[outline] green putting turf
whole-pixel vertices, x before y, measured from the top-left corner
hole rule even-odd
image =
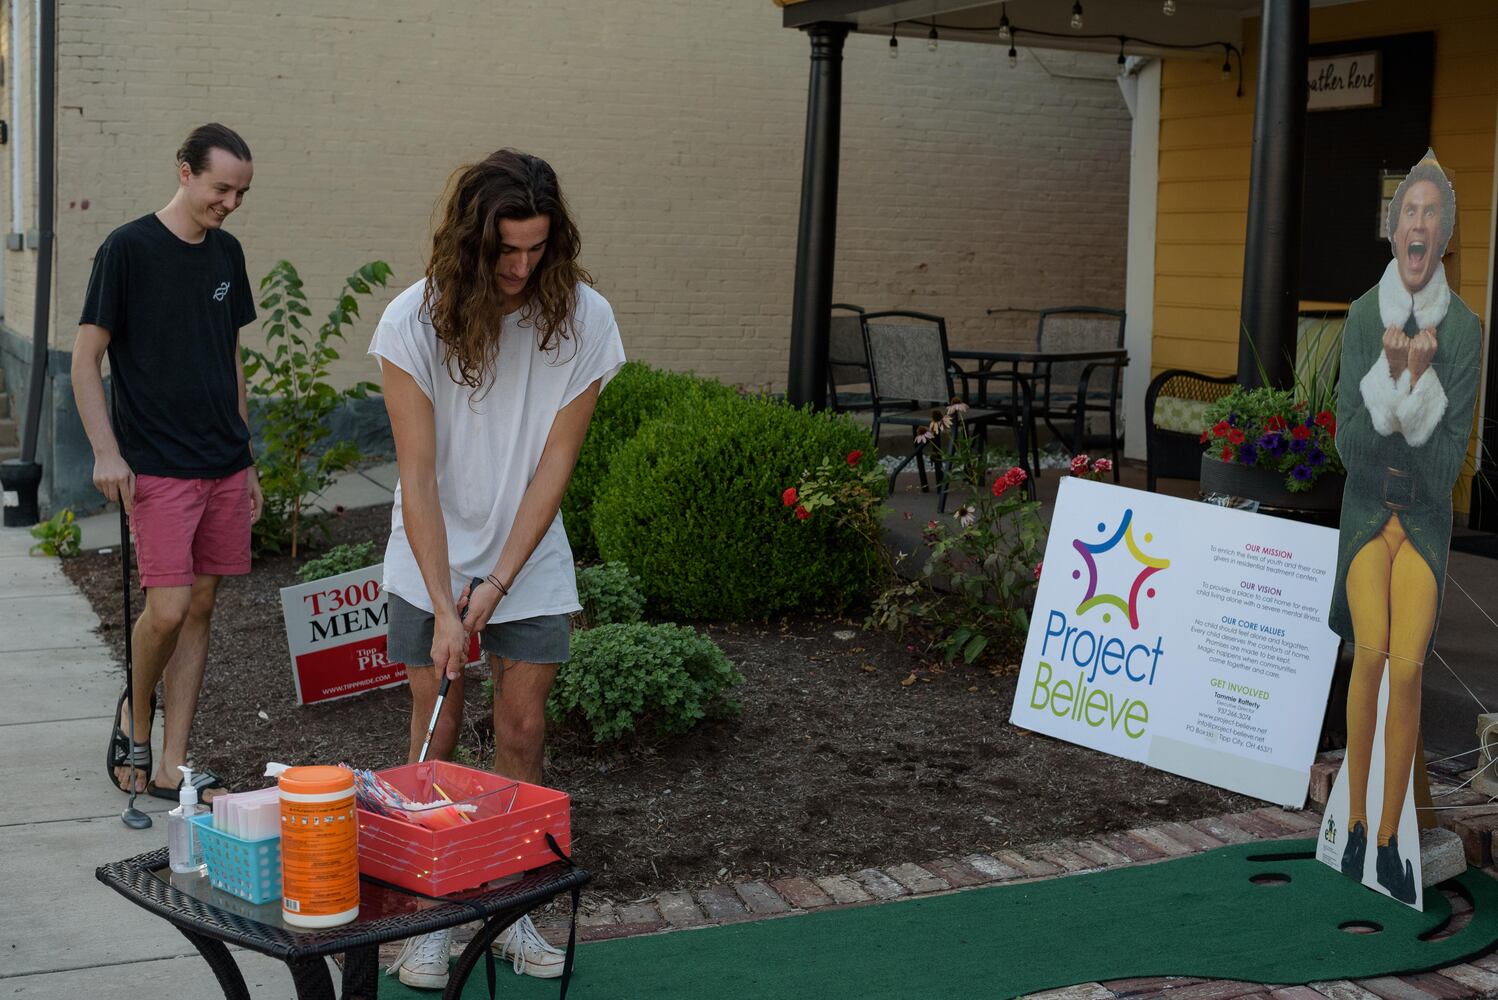
[[[1090,874],[702,929],[580,944],[570,996],[576,1000],[783,1000],[796,997],[919,998],[929,1000],[1008,997],[1088,981],[1169,975],[1287,984],[1399,974],[1449,965],[1486,951],[1498,938],[1498,881],[1471,869],[1455,882],[1474,903],[1472,921],[1449,939],[1424,941],[1451,917],[1446,897],[1432,890],[1423,914],[1366,889],[1313,859],[1311,840],[1238,845],[1183,859]],[[518,977],[500,963],[499,996],[521,1000],[557,996],[557,983]],[[393,978],[382,978],[381,997],[434,996],[404,988]],[[482,964],[465,986],[464,998],[487,997]],[[1341,927],[1356,920],[1381,927],[1377,933],[1350,933]],[[1254,876],[1288,876],[1287,884],[1257,884]]]

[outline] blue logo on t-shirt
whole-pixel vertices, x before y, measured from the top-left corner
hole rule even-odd
[[[230,289],[230,282],[224,281],[216,288],[212,296],[215,301],[223,301],[226,297]]]

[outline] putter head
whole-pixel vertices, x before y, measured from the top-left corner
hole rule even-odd
[[[139,810],[135,806],[135,802],[138,792],[132,791],[128,800],[127,805],[121,814],[121,821],[128,827],[139,830],[151,827],[153,822],[150,816]],[[130,787],[134,790],[138,771],[132,766],[130,778]],[[130,729],[133,740],[133,722]]]

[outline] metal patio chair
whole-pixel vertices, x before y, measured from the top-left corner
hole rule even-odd
[[[1036,417],[1044,422],[1058,440],[1065,441],[1074,455],[1098,445],[1111,449],[1114,482],[1118,482],[1121,445],[1122,364],[1107,362],[1039,362],[1037,368],[1034,392]],[[1037,324],[1037,351],[1060,353],[1124,348],[1126,315],[1125,311],[1085,306],[1042,309]],[[1087,430],[1088,417],[1105,414],[1107,418],[1107,434],[1093,434]]]
[[[829,327],[828,370],[829,407],[836,412],[866,412],[875,409],[866,347],[863,334],[862,321],[865,309],[860,306],[835,302],[831,307],[832,314]]]
[[[949,356],[944,318],[914,311],[892,310],[866,313],[862,317],[873,398],[873,434],[877,444],[881,427],[886,423],[912,427],[913,436],[932,422],[954,400],[953,367]],[[1015,428],[1022,466],[1029,466],[1023,456],[1028,432],[1018,406],[1008,410],[969,408],[962,416],[968,427],[985,441],[988,427],[1003,423]],[[899,473],[914,459],[923,491],[928,489],[923,459],[928,442],[921,442],[890,474],[891,492]],[[947,489],[944,457],[933,461],[938,493],[938,512],[944,511]],[[939,443],[953,441],[949,432],[934,439]],[[1033,497],[1033,469],[1026,486]]]

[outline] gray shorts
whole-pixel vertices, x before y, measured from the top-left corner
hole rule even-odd
[[[559,614],[487,625],[480,634],[480,646],[483,651],[503,659],[543,664],[563,663],[570,658],[570,615]],[[387,658],[392,662],[402,663],[409,668],[432,666],[431,645],[434,633],[434,615],[411,604],[393,593],[387,592],[388,608]]]

